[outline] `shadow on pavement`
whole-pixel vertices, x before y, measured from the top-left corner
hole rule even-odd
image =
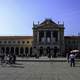
[[[22,63],[14,63],[16,64],[11,64],[10,67],[17,68],[24,68],[24,67]]]
[[[21,63],[15,63],[15,65],[24,65]]]
[[[12,65],[9,67],[16,68],[24,68],[24,66],[16,65]]]
[[[15,68],[24,68],[24,65],[20,63],[10,64],[3,63],[3,64],[0,63],[1,66],[7,68],[5,67],[9,67],[10,69],[10,67]]]

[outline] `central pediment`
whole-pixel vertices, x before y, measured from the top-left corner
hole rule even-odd
[[[64,28],[64,24],[59,24],[58,22],[58,24],[53,21],[54,20],[49,19],[45,19],[44,21],[40,23],[38,21],[38,24],[34,24],[33,22],[33,29],[52,29],[55,28],[53,29],[60,28]]]
[[[58,25],[50,19],[46,19],[41,23],[40,24],[40,25],[44,25],[47,24],[48,25],[49,24]]]
[[[45,19],[43,22],[38,25],[38,28],[51,28],[59,26],[58,25],[50,19]]]

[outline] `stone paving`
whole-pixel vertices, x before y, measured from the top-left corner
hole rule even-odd
[[[69,63],[65,62],[25,62],[21,61],[23,62],[17,61],[15,65],[7,65],[9,64],[5,65],[7,64],[0,65],[0,80],[80,80],[80,62],[76,62],[76,66],[74,67],[70,67]]]

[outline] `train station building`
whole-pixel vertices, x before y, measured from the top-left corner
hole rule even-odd
[[[78,36],[64,36],[64,23],[62,24],[58,23],[60,22],[56,23],[51,19],[45,19],[44,21],[40,22],[36,23],[38,24],[33,23],[33,27],[32,28],[33,32],[33,36],[26,36],[28,35],[24,36],[0,36],[0,52],[2,52],[8,54],[10,53],[15,54],[18,56],[35,56],[33,55],[40,56],[51,56],[53,57],[60,56],[64,55],[64,53],[72,49],[79,49],[80,47],[80,37]]]

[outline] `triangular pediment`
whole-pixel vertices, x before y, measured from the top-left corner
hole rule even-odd
[[[33,24],[33,29],[53,29],[60,28],[64,28],[64,24],[59,24],[58,22],[58,24],[53,21],[54,20],[49,19],[45,19],[44,21],[40,23],[38,21],[38,24]]]
[[[41,23],[40,24],[40,25],[51,24],[58,25],[50,19],[46,19]]]
[[[43,21],[43,22],[39,24],[38,28],[51,28],[59,26],[58,25],[50,19],[45,19],[45,21]]]

